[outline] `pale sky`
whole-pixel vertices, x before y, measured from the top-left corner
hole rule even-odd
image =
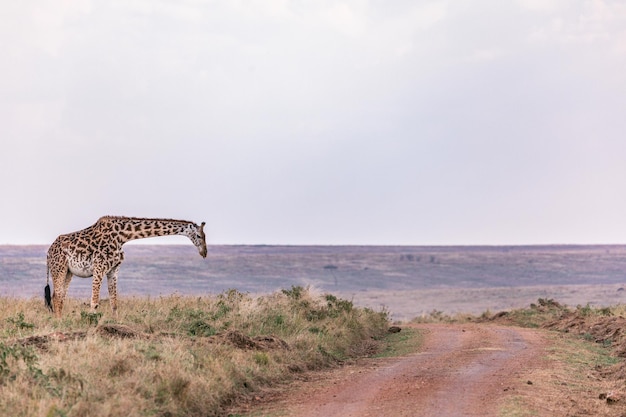
[[[626,243],[626,2],[609,0],[291,1],[197,1],[36,1],[0,3],[0,191],[0,243],[51,243],[57,235],[87,227],[103,214],[207,221],[208,244],[483,244]]]

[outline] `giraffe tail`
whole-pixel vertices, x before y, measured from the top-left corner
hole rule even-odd
[[[48,309],[52,312],[53,312],[53,308],[51,300],[51,292],[49,282],[49,269],[47,272],[47,284],[44,289],[44,293],[45,303]]]

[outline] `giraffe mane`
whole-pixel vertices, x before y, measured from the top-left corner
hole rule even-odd
[[[177,219],[165,218],[150,218],[134,217],[122,216],[106,215],[99,218],[98,222],[105,220],[118,220],[141,221],[153,221],[172,222],[192,224],[195,225],[195,223],[191,221]]]

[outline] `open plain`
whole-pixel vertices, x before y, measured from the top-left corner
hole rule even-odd
[[[435,311],[451,314],[462,313],[480,314],[487,310],[493,312],[526,306],[538,298],[553,298],[572,306],[580,305],[605,306],[618,304],[626,300],[626,246],[481,246],[477,247],[369,246],[210,246],[207,260],[201,260],[191,245],[129,245],[125,246],[126,257],[119,274],[119,291],[122,296],[163,296],[172,294],[195,295],[216,294],[231,289],[252,294],[265,294],[295,285],[340,295],[358,305],[376,309],[387,308],[393,320],[406,320]],[[41,295],[46,275],[46,246],[0,246],[0,296],[29,297]],[[89,300],[91,284],[89,279],[74,278],[69,289],[70,296]],[[101,297],[108,297],[104,288]]]

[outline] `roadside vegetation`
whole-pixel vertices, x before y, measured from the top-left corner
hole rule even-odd
[[[197,297],[175,295],[157,298],[127,298],[120,300],[119,317],[112,317],[105,302],[100,313],[90,313],[88,306],[75,299],[67,300],[63,319],[57,320],[44,308],[43,300],[0,298],[0,408],[2,415],[21,416],[221,416],[231,404],[254,396],[264,388],[287,382],[302,372],[335,366],[347,360],[379,351],[388,327],[387,312],[355,307],[352,302],[327,294],[316,294],[307,288],[293,287],[270,295],[255,297],[232,290],[215,296]]]

